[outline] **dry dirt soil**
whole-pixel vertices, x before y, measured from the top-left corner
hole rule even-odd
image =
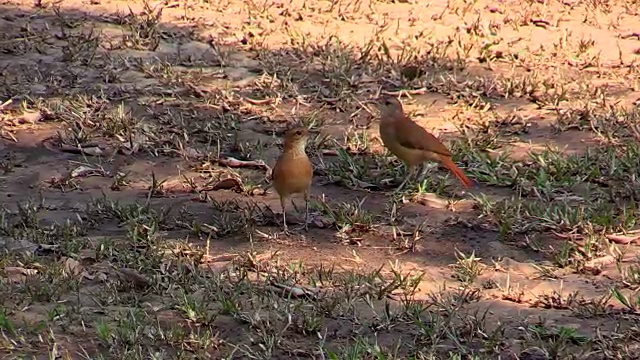
[[[0,351],[3,359],[301,359],[630,359],[640,357],[640,268],[637,257],[640,181],[640,4],[639,0],[501,0],[409,0],[249,1],[185,0],[158,2],[98,0],[28,1],[1,0],[0,5],[0,264]],[[380,93],[398,95],[410,117],[447,143],[455,161],[479,186],[465,191],[447,171],[433,164],[403,191],[394,191],[407,170],[380,145],[377,114],[366,101]],[[315,166],[309,231],[300,230],[303,198],[286,206],[292,232],[282,232],[282,211],[276,192],[268,188],[270,170],[281,150],[284,130],[301,123],[314,132],[306,149]]]

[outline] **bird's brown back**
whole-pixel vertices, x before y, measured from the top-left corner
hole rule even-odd
[[[393,123],[398,142],[403,146],[408,148],[433,152],[445,156],[451,156],[450,152],[440,140],[413,121],[406,115],[402,114],[403,115],[396,118]]]
[[[387,147],[393,152],[398,152],[413,153],[416,151],[425,151],[445,156],[451,155],[447,148],[433,135],[410,119],[404,112],[401,102],[397,98],[388,96],[380,99],[378,104],[380,111],[381,120],[380,127],[381,136]]]

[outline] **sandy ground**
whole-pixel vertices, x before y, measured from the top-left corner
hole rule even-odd
[[[523,231],[506,239],[489,216],[483,216],[476,197],[485,196],[492,201],[526,196],[516,187],[479,180],[480,188],[464,193],[450,180],[452,191],[406,197],[393,210],[390,189],[355,188],[335,180],[326,166],[341,161],[329,151],[315,150],[313,160],[319,169],[312,188],[313,197],[332,205],[361,203],[361,211],[370,214],[371,227],[337,232],[317,210],[311,231],[280,235],[279,200],[273,190],[195,192],[222,178],[238,176],[247,188],[264,188],[264,169],[224,166],[215,159],[232,157],[273,164],[280,151],[278,135],[295,120],[314,125],[339,143],[381,154],[376,119],[361,102],[379,90],[410,89],[404,109],[421,125],[447,140],[463,137],[458,128],[479,129],[476,138],[492,142],[488,156],[506,153],[515,161],[527,161],[529,152],[559,147],[568,157],[610,143],[606,116],[589,118],[588,111],[638,107],[640,96],[638,4],[601,1],[406,1],[292,1],[208,1],[168,2],[159,16],[145,15],[142,2],[64,0],[58,3],[9,1],[0,2],[0,103],[12,99],[0,109],[2,123],[0,195],[8,217],[20,215],[29,202],[41,227],[83,219],[83,233],[71,237],[77,251],[55,255],[55,262],[84,258],[78,255],[107,239],[117,241],[130,236],[131,228],[101,212],[111,202],[149,204],[154,209],[170,209],[168,224],[159,230],[160,237],[208,250],[210,256],[253,252],[285,264],[299,261],[310,267],[331,264],[344,271],[362,272],[376,270],[424,273],[413,298],[428,301],[445,287],[459,290],[459,254],[476,256],[483,271],[471,281],[477,292],[463,307],[467,314],[488,309],[486,323],[505,324],[510,345],[501,351],[503,358],[546,358],[523,352],[522,328],[540,322],[551,328],[572,328],[591,338],[620,326],[630,332],[637,320],[618,302],[607,297],[613,286],[630,295],[635,287],[624,282],[618,265],[631,266],[636,262],[633,244],[618,263],[605,251],[586,262],[593,272],[557,267],[555,254],[572,231]],[[89,353],[103,349],[94,335],[86,337],[78,321],[66,328],[49,325],[57,335],[58,352],[79,356],[79,345]],[[6,291],[7,317],[18,323],[34,323],[47,318],[52,302],[19,300]],[[4,233],[2,241],[9,250],[3,266],[30,269],[30,262],[15,263],[14,249],[41,247],[51,238],[17,237]],[[233,344],[242,342],[247,331],[228,319],[216,325],[220,337]],[[1,346],[7,354],[31,354],[52,344],[5,340]],[[249,210],[232,210],[239,202],[264,212],[252,227],[233,218]],[[82,265],[87,274],[79,288],[92,289],[101,261]],[[354,334],[338,334],[345,323],[335,320],[324,325],[344,345]],[[105,308],[82,301],[78,308],[92,320]],[[289,338],[292,348],[304,348],[318,341],[313,336]],[[379,345],[392,347],[397,333],[391,330],[377,334]],[[208,224],[219,231],[209,242],[206,230],[194,235],[193,223]],[[157,312],[164,321],[179,323],[185,320],[172,309]],[[151,173],[165,184],[150,198]],[[402,230],[407,238],[418,236],[417,246],[405,246],[397,234]],[[156,307],[168,302],[151,297],[140,301]],[[414,79],[405,74],[418,68],[421,73]]]

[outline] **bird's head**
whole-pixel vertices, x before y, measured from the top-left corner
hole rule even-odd
[[[374,102],[376,107],[380,113],[380,116],[384,118],[386,117],[403,114],[403,108],[400,100],[396,97],[388,95],[383,95],[374,100]]]
[[[301,147],[303,150],[309,138],[309,130],[305,127],[294,127],[286,132],[284,138],[285,147]]]

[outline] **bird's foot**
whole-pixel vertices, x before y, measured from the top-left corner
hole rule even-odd
[[[293,235],[293,233],[289,227],[284,227],[279,233],[280,235],[289,236]]]
[[[309,221],[305,220],[303,224],[295,228],[296,231],[300,231],[304,230],[306,232],[310,231],[309,230]]]

